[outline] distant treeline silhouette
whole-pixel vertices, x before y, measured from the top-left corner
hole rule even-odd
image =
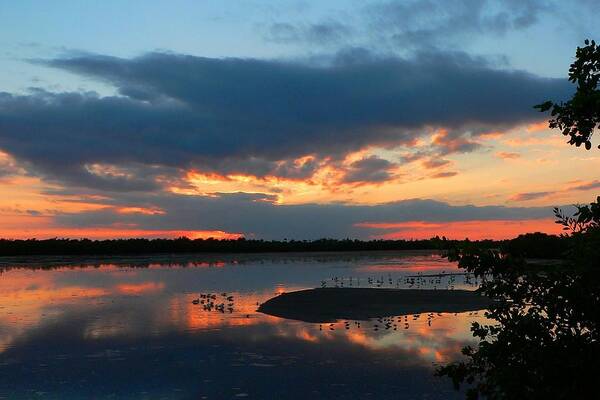
[[[367,241],[348,239],[290,240],[225,239],[191,239],[184,237],[173,239],[145,239],[141,238],[102,240],[78,239],[65,239],[57,238],[41,240],[34,239],[22,240],[0,239],[0,256],[65,255],[115,255],[189,253],[252,253],[275,252],[313,252],[358,251],[411,250],[444,250],[452,248],[464,242],[437,236],[431,239],[415,240],[371,240]],[[567,247],[568,238],[538,233],[522,235],[515,239],[502,241],[484,240],[475,242],[480,246],[488,248],[510,247],[513,252],[518,252],[528,257],[560,258]]]

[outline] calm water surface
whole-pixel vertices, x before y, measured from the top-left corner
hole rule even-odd
[[[448,381],[431,376],[436,364],[457,358],[461,346],[473,343],[469,322],[483,319],[483,312],[471,313],[399,316],[388,329],[378,321],[340,321],[334,324],[313,324],[277,318],[256,312],[257,305],[283,292],[324,286],[369,287],[473,288],[476,283],[460,275],[441,278],[425,276],[457,272],[456,266],[434,254],[407,252],[399,253],[347,253],[303,255],[201,256],[113,259],[107,261],[34,259],[28,268],[14,268],[13,260],[0,260],[0,387],[0,399],[230,399],[411,398],[420,399],[459,398]],[[213,294],[215,305],[223,304],[222,310],[192,303],[202,294]]]

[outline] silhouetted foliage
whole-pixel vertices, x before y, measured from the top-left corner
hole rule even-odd
[[[572,217],[555,207],[556,222],[568,233],[558,238],[547,238],[537,234],[534,242],[542,248],[527,248],[528,235],[517,238],[498,250],[481,248],[476,245],[461,246],[449,252],[448,259],[458,261],[459,266],[481,278],[483,282],[479,290],[498,301],[484,314],[496,323],[488,325],[472,324],[473,335],[479,340],[478,348],[466,347],[462,351],[467,360],[439,367],[436,374],[450,377],[457,389],[463,384],[467,384],[467,398],[475,399],[481,396],[490,399],[565,399],[597,397],[597,378],[600,372],[600,343],[599,339],[600,309],[600,197],[595,202],[588,205],[576,205],[576,213]],[[597,88],[600,77],[600,49],[595,42],[585,40],[586,47],[577,49],[577,59],[571,66],[569,73],[570,81],[578,83],[577,92],[569,102],[562,104],[545,103],[536,107],[543,111],[551,109],[552,117],[549,127],[563,129],[563,134],[571,137],[569,143],[579,146],[583,143],[587,149],[591,149],[591,137],[600,120],[600,93]],[[524,257],[532,254],[545,251],[550,255],[558,250],[566,257],[560,265],[530,265]]]
[[[551,267],[530,266],[520,254],[491,249],[483,249],[475,245],[461,247],[448,252],[449,259],[458,261],[460,267],[482,278],[481,292],[497,300],[486,314],[495,324],[488,325],[472,324],[472,333],[480,341],[477,349],[467,347],[463,349],[466,361],[446,365],[437,370],[438,375],[451,377],[457,389],[462,383],[468,385],[467,398],[474,399],[482,396],[489,399],[582,398],[596,390],[596,379],[600,370],[600,347],[598,326],[600,320],[600,267],[598,260],[600,211],[600,197],[596,203],[578,207],[578,213],[573,217],[565,216],[560,210],[556,210],[558,222],[570,230],[576,228],[569,237],[567,253],[569,257],[563,265]]]
[[[570,245],[567,254],[568,258],[573,260],[573,264],[583,268],[600,268],[600,196],[598,196],[595,202],[588,205],[575,205],[577,210],[573,216],[566,215],[559,209],[555,208],[554,211],[557,218],[557,223],[563,225],[563,229],[572,232],[570,236]]]
[[[539,232],[529,233],[519,235],[518,237],[506,242],[502,247],[504,252],[526,258],[551,259],[560,259],[566,256],[569,246],[570,238],[565,236],[560,237],[555,235],[551,235]]]
[[[585,40],[585,46],[577,48],[576,59],[571,65],[569,71],[569,80],[577,85],[576,92],[570,100],[564,103],[555,103],[547,101],[534,107],[543,112],[550,110],[552,118],[549,122],[549,128],[559,128],[564,135],[570,137],[568,143],[578,147],[583,144],[588,151],[591,147],[591,139],[595,129],[600,127],[600,92],[598,85],[600,78],[600,47],[593,41]]]

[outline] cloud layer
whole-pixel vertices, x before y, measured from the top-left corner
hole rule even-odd
[[[269,25],[263,34],[268,41],[291,44],[308,44],[312,46],[339,46],[344,44],[367,43],[369,48],[391,47],[405,52],[425,48],[444,48],[462,46],[483,36],[503,36],[512,32],[525,30],[534,26],[545,16],[558,13],[560,3],[556,0],[384,0],[386,1],[365,2],[356,10],[332,13],[318,22],[307,23],[303,21],[278,21]],[[593,0],[582,0],[578,6],[590,9]]]
[[[171,230],[221,230],[229,232],[242,232],[250,236],[262,238],[302,238],[311,239],[325,237],[341,238],[346,237],[367,238],[389,232],[386,228],[377,228],[378,223],[386,224],[419,221],[442,223],[472,220],[479,221],[541,219],[553,217],[548,207],[454,206],[439,201],[414,199],[375,205],[323,204],[277,205],[273,196],[239,193],[210,196],[185,196],[164,194],[150,198],[146,197],[126,196],[112,203],[112,208],[96,211],[58,215],[56,220],[59,225],[70,227],[110,227],[116,224],[135,227],[136,229]],[[131,204],[144,204],[150,208],[163,210],[159,213],[136,213],[120,214],[117,210]]]
[[[216,59],[164,53],[153,53],[130,59],[90,55],[36,62],[112,84],[119,95],[102,97],[94,93],[55,93],[37,90],[26,95],[0,94],[0,148],[46,178],[88,187],[121,190],[154,190],[161,177],[172,176],[191,168],[220,173],[241,173],[259,176],[305,176],[312,171],[309,164],[296,171],[293,159],[311,154],[320,161],[336,159],[369,146],[393,146],[410,143],[432,128],[445,128],[433,143],[432,150],[443,154],[472,151],[479,146],[472,138],[492,127],[511,126],[534,120],[536,114],[530,106],[548,98],[559,99],[567,96],[571,89],[566,81],[538,77],[524,72],[497,70],[481,60],[459,53],[420,53],[412,58],[380,57],[357,51],[341,54],[325,63],[247,59]],[[373,176],[377,180],[383,177],[380,173]]]

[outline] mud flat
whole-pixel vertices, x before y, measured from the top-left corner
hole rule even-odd
[[[333,322],[339,320],[366,320],[372,318],[391,316],[434,312],[439,313],[449,313],[474,311],[488,308],[492,301],[476,292],[463,290],[431,290],[409,289],[353,288],[318,288],[285,293],[277,296],[260,305],[258,311],[267,314],[284,318],[316,323],[327,322]]]

